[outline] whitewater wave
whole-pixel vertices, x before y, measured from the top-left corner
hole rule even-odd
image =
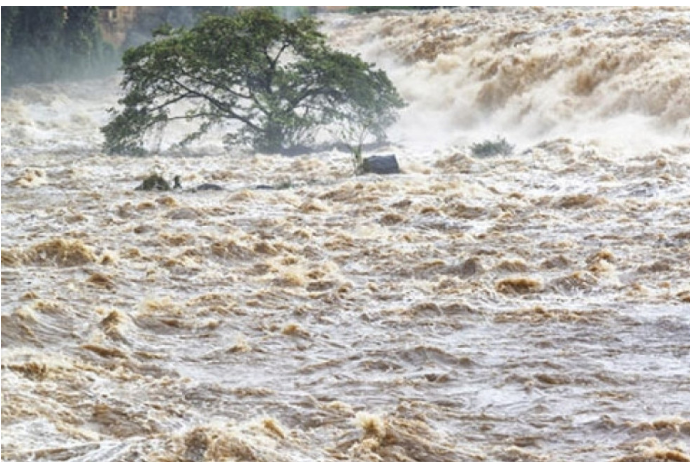
[[[419,14],[381,15],[373,19],[341,16],[328,21],[336,44],[362,53],[365,58],[382,63],[410,105],[397,131],[409,140],[422,139],[425,143],[508,134],[511,138],[532,143],[563,136],[589,139],[604,143],[647,149],[674,139],[688,139],[690,135],[690,82],[687,78],[687,64],[690,60],[690,11],[686,8],[570,8],[524,8],[448,9]]]

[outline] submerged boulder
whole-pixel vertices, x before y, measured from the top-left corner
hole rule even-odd
[[[136,187],[135,190],[152,191],[169,191],[172,189],[169,184],[164,178],[157,174],[152,174],[143,180],[142,184]]]
[[[384,155],[382,156],[371,156],[364,159],[362,165],[362,173],[388,174],[397,174],[401,172],[395,155]]]
[[[204,183],[194,188],[193,191],[216,191],[223,190],[223,187],[220,186],[215,184],[209,183]]]

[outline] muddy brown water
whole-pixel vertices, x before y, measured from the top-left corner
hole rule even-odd
[[[184,150],[165,145],[151,158],[103,156],[98,129],[117,98],[117,79],[19,88],[2,106],[2,460],[149,461],[593,461],[690,461],[690,81],[689,9],[569,9],[518,8],[326,17],[324,28],[335,45],[384,66],[411,105],[391,133],[394,144],[380,152],[397,154],[403,175],[353,177],[347,153],[332,151],[290,158],[229,151],[213,139]],[[471,145],[499,133],[517,145],[512,156],[479,159],[472,155]],[[184,192],[142,192],[133,190],[152,171],[182,177]],[[205,181],[223,185],[224,191],[189,191]]]

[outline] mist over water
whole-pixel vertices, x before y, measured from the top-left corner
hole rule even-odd
[[[323,29],[332,44],[383,67],[410,105],[390,132],[391,146],[372,153],[397,154],[403,175],[352,177],[349,155],[336,150],[295,157],[248,154],[224,148],[218,134],[185,148],[174,147],[186,125],[174,125],[148,140],[159,152],[146,158],[104,156],[100,128],[119,97],[118,78],[17,88],[2,104],[2,454],[3,460],[294,461],[690,461],[690,399],[690,181],[690,10],[686,8],[496,8],[384,13],[363,16],[325,15]],[[515,154],[482,159],[472,156],[471,144],[499,136],[516,145]],[[154,170],[169,179],[181,174],[184,191],[142,192],[133,189]],[[190,188],[209,181],[222,185],[223,191],[192,192]]]
[[[345,30],[338,30],[335,40],[349,50],[362,52],[364,57],[384,63],[404,96],[412,104],[399,130],[412,140],[421,137],[425,142],[462,141],[488,135],[503,134],[526,143],[564,136],[637,148],[651,148],[689,135],[690,111],[690,84],[684,74],[688,58],[688,11],[683,9],[597,9],[491,8],[478,10],[454,10],[389,18],[352,20],[342,17],[332,22],[349,25]]]

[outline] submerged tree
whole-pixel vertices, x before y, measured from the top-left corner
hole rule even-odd
[[[268,8],[254,8],[231,17],[208,16],[191,29],[162,29],[155,32],[156,40],[127,51],[123,58],[124,77],[121,84],[126,93],[120,102],[124,107],[103,129],[106,150],[112,153],[143,152],[143,138],[147,133],[176,119],[199,120],[199,126],[182,141],[188,141],[199,137],[215,125],[227,125],[230,131],[225,140],[232,144],[248,144],[259,151],[276,152],[312,144],[319,129],[335,126],[366,126],[368,132],[380,139],[385,138],[385,129],[397,119],[397,111],[404,103],[385,73],[355,56],[329,49],[313,18],[304,17],[292,22],[281,19]],[[179,106],[186,102],[187,109],[183,112]]]

